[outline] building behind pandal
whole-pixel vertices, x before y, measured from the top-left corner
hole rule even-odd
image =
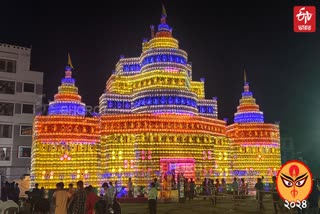
[[[84,180],[86,185],[90,184],[97,187],[106,181],[117,181],[126,186],[130,176],[135,186],[145,186],[155,178],[161,182],[163,189],[171,189],[176,182],[179,174],[187,178],[193,178],[197,184],[201,184],[204,178],[224,178],[229,182],[235,177],[242,178],[254,184],[257,177],[264,176],[266,182],[270,181],[272,175],[276,174],[281,165],[279,128],[279,124],[265,124],[263,115],[249,90],[249,83],[245,80],[242,97],[232,125],[227,125],[226,121],[218,119],[217,98],[205,99],[204,79],[198,81],[192,80],[192,66],[185,51],[179,48],[179,43],[172,35],[172,30],[166,22],[166,15],[163,14],[157,32],[151,25],[151,40],[143,39],[141,56],[130,58],[120,57],[115,70],[106,83],[106,88],[100,99],[100,114],[90,117],[86,116],[85,104],[81,102],[70,65],[66,67],[65,75],[53,102],[49,104],[48,114],[35,117],[34,124],[31,179],[46,188],[55,188],[56,182],[74,183],[78,180]]]

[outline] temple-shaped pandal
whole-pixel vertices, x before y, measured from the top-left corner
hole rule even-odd
[[[142,40],[142,52],[139,57],[126,58],[121,56],[113,73],[107,81],[105,91],[100,98],[100,115],[92,117],[85,117],[85,109],[71,75],[72,69],[67,65],[66,73],[54,102],[50,103],[48,115],[35,117],[32,156],[32,180],[48,188],[54,188],[57,182],[62,181],[69,183],[80,179],[96,187],[107,181],[117,181],[124,186],[131,177],[136,187],[144,187],[156,177],[161,182],[162,190],[168,197],[175,187],[179,176],[195,180],[196,184],[201,184],[205,178],[226,179],[229,183],[234,177],[243,178],[254,183],[258,176],[264,176],[266,182],[270,181],[271,176],[276,173],[280,166],[279,127],[277,124],[264,124],[263,115],[250,92],[248,83],[245,79],[244,91],[233,124],[228,126],[224,120],[218,119],[217,98],[205,99],[205,80],[196,81],[192,79],[192,66],[185,51],[179,48],[179,43],[172,35],[172,28],[166,23],[167,13],[163,12],[157,32],[151,25],[151,38]]]
[[[246,78],[245,72],[244,85],[244,89],[240,103],[234,116],[234,124],[228,126],[226,132],[227,136],[231,139],[234,153],[233,164],[233,175],[240,177],[245,177],[249,178],[251,184],[253,184],[258,176],[267,178],[265,181],[270,182],[270,177],[277,174],[278,171],[281,164],[280,151],[280,141],[279,124],[272,124],[264,123],[264,118],[263,113],[259,109],[259,105],[257,105],[252,93],[249,89],[249,84]]]
[[[129,58],[121,57],[116,66],[115,73],[107,80],[106,91],[100,98],[100,117],[101,139],[102,153],[105,179],[114,179],[127,181],[130,176],[137,185],[144,186],[151,180],[156,177],[162,182],[165,189],[170,189],[177,181],[178,175],[182,174],[188,178],[193,178],[197,183],[201,183],[205,178],[214,176],[227,178],[231,176],[231,169],[232,151],[225,133],[226,125],[225,121],[217,119],[217,98],[205,99],[204,80],[198,81],[192,80],[192,67],[188,60],[187,52],[179,48],[179,43],[172,35],[172,29],[166,22],[166,14],[163,14],[156,33],[151,25],[151,40],[144,39],[142,45],[142,52],[139,57]]]

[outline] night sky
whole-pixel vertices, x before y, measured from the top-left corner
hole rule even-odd
[[[278,2],[259,5],[261,2],[242,1],[235,4],[228,1],[218,3],[222,6],[209,5],[209,1],[200,0],[187,2],[179,0],[164,0],[168,16],[167,22],[173,29],[173,36],[179,40],[180,48],[187,52],[193,65],[193,79],[198,80],[203,76],[206,80],[206,98],[218,97],[219,118],[228,118],[231,123],[243,89],[243,68],[245,67],[251,90],[265,116],[265,122],[280,121],[281,134],[294,138],[296,150],[301,151],[315,173],[319,174],[320,128],[320,75],[320,24],[320,2],[302,1],[306,5],[318,5],[317,33],[292,33],[292,5],[301,5],[299,1],[292,1],[287,5],[279,5]],[[31,70],[44,72],[44,84],[45,102],[53,99],[64,73],[68,52],[70,52],[75,70],[73,74],[84,102],[88,105],[98,105],[98,99],[103,91],[107,80],[111,74],[120,55],[131,57],[140,55],[142,38],[150,38],[149,25],[159,25],[161,12],[161,0],[147,1],[113,1],[109,4],[90,1],[66,1],[59,3],[59,1],[23,1],[19,2],[12,1],[2,2],[0,17],[1,22],[0,35],[0,42],[28,47],[32,46]]]

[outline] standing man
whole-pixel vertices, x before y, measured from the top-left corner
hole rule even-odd
[[[160,191],[160,184],[157,179],[158,178],[154,178],[155,188],[158,190],[156,191]]]
[[[34,187],[31,193],[31,205],[30,209],[31,207],[31,212],[35,211],[34,210],[34,207],[37,202],[40,201],[41,198],[42,200],[43,196],[42,192],[39,188],[39,184],[37,182],[35,185],[35,189]]]
[[[235,194],[235,199],[239,198],[237,197],[238,195],[238,189],[239,185],[238,184],[237,179],[238,178],[234,177],[234,180],[232,184],[233,192],[234,196]]]
[[[71,214],[72,212],[74,202],[73,197],[73,196],[75,192],[75,190],[72,183],[71,182],[68,186],[68,192],[70,195],[70,199],[69,199],[67,207],[68,207],[68,214]]]
[[[151,184],[151,189],[149,191],[148,196],[148,200],[150,212],[150,214],[156,214],[157,198],[158,192],[156,188],[155,189],[155,184],[153,181]]]
[[[111,207],[113,204],[114,199],[115,195],[115,188],[114,188],[112,183],[110,180],[109,185],[107,191],[108,197],[108,201],[109,199],[108,203]]]
[[[68,200],[71,196],[68,192],[64,190],[64,183],[62,182],[58,183],[57,182],[56,188],[57,186],[57,190],[54,192],[53,197],[54,202],[55,206],[55,214],[67,214],[67,208]]]
[[[15,183],[14,194],[14,201],[18,204],[19,204],[20,192],[19,184],[17,183]]]
[[[256,194],[256,198],[258,201],[260,211],[262,211],[264,209],[263,202],[263,194],[264,186],[263,188],[262,178],[258,178],[257,181],[256,185],[255,183]]]
[[[194,183],[193,178],[191,178],[190,185],[190,191],[189,200],[193,200],[195,192],[195,181]]]
[[[84,214],[85,212],[86,195],[86,191],[84,189],[83,181],[78,181],[77,184],[77,190],[74,194],[73,198],[74,202],[72,209],[72,214]]]
[[[129,197],[133,197],[133,184],[131,178],[129,178],[128,185],[128,195]]]

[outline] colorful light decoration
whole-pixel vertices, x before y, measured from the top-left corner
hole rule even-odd
[[[60,159],[62,161],[66,160],[70,161],[71,160],[71,156],[67,155],[69,154],[65,154],[61,156]]]
[[[55,100],[49,103],[49,110],[47,116],[36,116],[34,123],[34,127],[32,153],[31,174],[33,178],[32,184],[37,183],[46,188],[55,188],[56,183],[62,181],[66,183],[74,183],[76,179],[84,179],[86,183],[96,186],[100,185],[98,178],[100,171],[100,145],[98,145],[99,139],[99,119],[95,117],[89,118],[85,116],[85,104],[81,102],[81,96],[78,95],[78,90],[74,84],[75,82],[71,75],[71,68],[67,65],[65,73],[65,78],[62,79],[62,84],[59,88],[58,94],[55,95]]]
[[[271,182],[271,176],[281,167],[280,147],[279,125],[264,123],[263,112],[259,111],[259,107],[252,96],[252,92],[249,91],[249,84],[245,79],[244,87],[244,91],[240,100],[240,104],[238,107],[238,111],[235,115],[234,123],[226,128],[226,133],[229,138],[233,140],[233,145],[235,156],[233,162],[233,166],[236,172],[243,171],[249,180],[251,188],[256,181],[256,176],[265,176],[265,182]],[[270,174],[270,167],[274,170]]]
[[[92,117],[85,117],[86,111],[72,76],[72,70],[68,65],[54,101],[49,104],[48,116],[36,116],[34,123],[31,176],[33,183],[38,183],[46,188],[55,188],[55,184],[62,180],[66,183],[73,183],[78,179],[83,179],[88,184],[99,186],[106,180],[120,180],[126,182],[129,177],[133,177],[134,184],[144,186],[155,177],[176,176],[175,173],[183,173],[188,178],[193,178],[199,185],[205,177],[225,178],[230,182],[235,175],[250,179],[262,174],[268,179],[280,168],[279,125],[265,124],[263,115],[249,90],[249,84],[245,81],[244,89],[238,110],[235,114],[234,124],[227,126],[226,122],[218,119],[217,98],[205,99],[204,77],[197,81],[192,80],[192,65],[188,61],[188,54],[179,48],[179,43],[172,35],[172,30],[166,22],[166,16],[162,16],[158,31],[149,40],[145,39],[142,44],[142,52],[140,57],[127,58],[121,56],[113,73],[106,83],[106,89],[99,99],[100,115]]]
[[[245,81],[244,88],[244,92],[242,93],[242,97],[240,100],[240,107],[239,105],[238,110],[235,114],[234,121],[236,123],[264,123],[264,121],[263,112],[259,111],[259,107],[260,106],[256,105],[255,99],[252,97],[252,93],[249,90],[249,83]]]
[[[61,82],[61,86],[59,88],[59,93],[55,96],[55,100],[54,101],[49,103],[48,115],[74,115],[85,116],[86,111],[85,108],[85,104],[81,102],[81,96],[78,95],[78,90],[76,86],[75,88],[75,80],[71,77],[72,74],[71,67],[66,65],[65,78],[63,78]]]

